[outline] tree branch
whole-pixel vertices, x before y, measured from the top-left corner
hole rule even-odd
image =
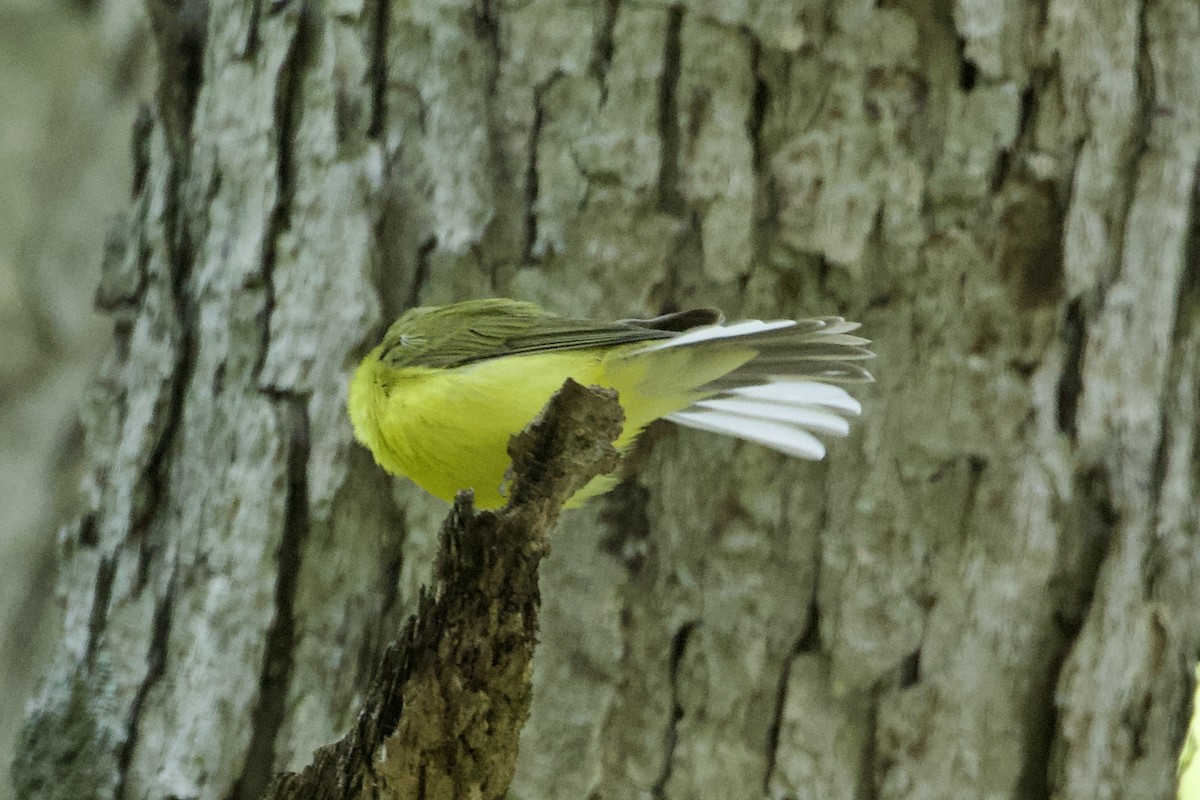
[[[613,391],[583,387],[569,379],[533,423],[509,442],[514,478],[509,505],[497,512],[476,512],[469,492],[461,492],[442,527],[432,589],[422,592],[417,613],[385,652],[355,726],[340,742],[318,749],[311,764],[302,771],[279,776],[266,798],[324,800],[369,797],[439,800],[503,797],[515,771],[519,734],[528,714],[531,696],[531,661],[535,646],[539,605],[538,567],[548,550],[547,536],[567,499],[594,477],[614,470],[620,458],[611,444],[621,430],[623,414]]]

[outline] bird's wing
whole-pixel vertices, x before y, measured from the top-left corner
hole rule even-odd
[[[438,308],[418,309],[401,318],[385,337],[381,357],[396,367],[410,366],[449,368],[498,357],[584,349],[599,349],[625,344],[674,338],[684,331],[714,324],[720,320],[720,313],[713,309],[695,309],[645,320],[602,321],[567,318],[547,313],[532,304],[511,302],[500,304],[488,301],[473,301]]]
[[[602,322],[551,317],[540,321],[527,330],[509,333],[487,332],[474,329],[459,332],[455,342],[446,344],[439,348],[450,363],[445,366],[455,366],[485,359],[513,355],[523,355],[567,350],[600,349],[625,344],[675,337],[675,332],[620,322]]]

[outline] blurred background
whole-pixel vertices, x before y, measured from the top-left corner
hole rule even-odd
[[[27,699],[34,690],[54,635],[53,558],[58,526],[74,514],[81,439],[75,416],[81,392],[108,349],[111,324],[94,310],[93,299],[107,231],[126,209],[131,180],[130,131],[140,105],[151,100],[151,61],[140,1],[134,0],[0,0],[0,337],[0,637],[0,800],[13,797],[8,768]]]

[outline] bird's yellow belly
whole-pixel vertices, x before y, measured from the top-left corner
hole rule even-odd
[[[442,369],[401,377],[378,408],[378,429],[395,463],[383,463],[390,471],[402,473],[429,492],[449,502],[460,489],[473,488],[478,508],[497,508],[505,503],[505,480],[510,461],[506,451],[510,437],[523,429],[569,377],[584,385],[613,386],[602,377],[601,352],[587,358],[577,351],[567,354],[552,353],[491,359],[452,369]]]
[[[572,350],[488,359],[457,368],[388,368],[374,352],[366,358],[353,379],[348,400],[357,435],[387,471],[409,478],[430,493],[450,502],[460,489],[473,489],[478,508],[498,508],[506,502],[504,484],[510,461],[506,451],[510,437],[524,429],[568,377],[585,386],[596,385],[616,390],[626,418],[620,437],[613,444],[624,452],[649,422],[683,408],[701,396],[695,389],[750,359],[754,351],[735,348],[697,360],[685,349],[641,353],[642,344],[593,350]],[[599,476],[572,497],[569,507],[611,489],[617,477]]]

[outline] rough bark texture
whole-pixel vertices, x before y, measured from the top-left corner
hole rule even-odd
[[[1200,389],[1200,222],[1196,201],[1200,122],[1200,7],[1192,0],[913,0],[474,2],[151,0],[160,67],[157,111],[138,139],[134,206],[100,287],[119,337],[88,405],[89,510],[61,546],[65,630],[16,757],[16,784],[28,797],[251,798],[349,729],[383,644],[416,601],[443,508],[381,475],[349,437],[342,392],[356,356],[402,307],[491,293],[532,298],[565,313],[626,316],[690,304],[721,305],[731,316],[839,313],[862,320],[880,355],[861,426],[824,464],[805,464],[704,434],[657,429],[644,438],[638,473],[610,497],[576,513],[542,570],[542,638],[512,795],[521,798],[1149,798],[1169,796],[1200,637]]]

